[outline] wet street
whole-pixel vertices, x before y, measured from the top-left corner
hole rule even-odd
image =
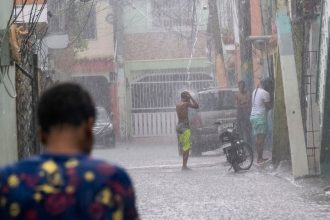
[[[133,180],[137,193],[138,206],[141,217],[146,220],[166,219],[171,220],[236,219],[330,219],[330,200],[323,191],[324,181],[317,179],[307,179],[295,181],[288,174],[268,169],[262,169],[253,165],[250,171],[242,173],[233,173],[225,163],[224,156],[216,152],[200,157],[191,157],[188,163],[193,171],[181,172],[181,159],[177,154],[176,144],[153,144],[133,143],[118,146],[114,149],[97,148],[94,152],[94,156],[122,166],[127,169]]]

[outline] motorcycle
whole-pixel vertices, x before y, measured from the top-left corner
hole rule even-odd
[[[221,121],[217,121],[216,123],[218,127],[219,140],[224,153],[226,155],[227,161],[231,166],[235,172],[242,170],[248,170],[252,167],[254,157],[252,149],[250,145],[241,139],[238,131],[238,127],[236,122],[233,123],[233,126],[226,127],[224,128]]]

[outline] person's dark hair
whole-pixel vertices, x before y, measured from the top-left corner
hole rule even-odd
[[[90,118],[95,118],[96,113],[94,104],[92,99],[88,93],[80,86],[76,84],[72,83],[62,83],[64,84],[59,84],[46,91],[41,97],[38,106],[38,110],[37,114],[39,126],[43,132],[48,132],[52,127],[64,125],[68,125],[76,127],[80,126],[84,122],[85,122]]]
[[[181,98],[183,98],[183,99],[188,97],[189,94],[188,91],[183,91],[181,94]]]
[[[274,83],[272,79],[268,77],[266,77],[261,80],[261,85],[263,89],[270,93],[273,93],[274,89]]]

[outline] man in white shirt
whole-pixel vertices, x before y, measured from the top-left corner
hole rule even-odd
[[[255,135],[256,139],[257,162],[259,164],[263,163],[268,160],[267,158],[263,158],[263,153],[266,135],[267,133],[267,118],[268,112],[272,107],[272,100],[270,96],[269,92],[266,91],[265,88],[267,82],[266,80],[262,80],[259,86],[253,91],[252,96],[252,109],[250,119],[252,127],[253,133]]]

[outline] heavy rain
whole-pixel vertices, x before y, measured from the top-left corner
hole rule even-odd
[[[330,0],[47,0],[1,0],[0,6],[0,219],[144,219],[148,220],[297,219],[330,219],[330,65],[328,54],[330,50],[329,37]]]

